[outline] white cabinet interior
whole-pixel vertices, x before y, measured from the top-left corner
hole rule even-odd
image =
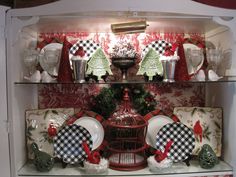
[[[31,164],[27,164],[25,140],[25,110],[38,108],[38,88],[40,84],[33,84],[22,82],[26,69],[22,61],[23,51],[28,47],[30,42],[37,41],[40,33],[63,33],[76,32],[99,33],[111,33],[110,26],[112,23],[144,19],[149,23],[146,33],[150,33],[154,32],[162,34],[164,33],[203,34],[206,40],[211,42],[216,46],[222,47],[225,51],[224,58],[226,65],[222,67],[221,75],[226,69],[230,69],[235,60],[231,56],[233,51],[235,40],[229,28],[216,23],[213,19],[214,16],[236,16],[235,11],[229,10],[225,11],[187,1],[183,1],[183,5],[176,0],[167,2],[155,1],[148,1],[145,7],[142,1],[120,2],[102,0],[94,6],[94,2],[90,1],[85,2],[79,1],[72,1],[67,3],[66,1],[57,2],[44,6],[26,9],[10,10],[7,15],[7,46],[8,110],[8,115],[11,123],[10,138],[10,150],[13,176],[62,176],[66,175],[71,176],[82,175],[78,169],[72,168],[61,169],[57,166],[49,173],[40,173],[34,170]],[[165,173],[155,173],[159,175],[182,176],[229,175],[233,174],[233,170],[236,166],[235,162],[236,154],[234,151],[236,145],[236,141],[231,136],[235,134],[234,125],[236,125],[234,119],[234,112],[235,102],[234,98],[235,92],[235,84],[232,79],[231,81],[220,81],[216,83],[205,83],[206,97],[205,102],[205,106],[218,107],[223,107],[224,117],[223,161],[213,169],[207,170],[203,170],[196,164],[189,168],[183,166],[179,167],[173,167],[172,171]],[[117,175],[123,176],[136,175],[156,175],[147,169],[130,172],[121,172],[110,170],[106,175],[110,176]],[[185,5],[189,7],[184,10],[180,7]],[[199,12],[194,8],[200,8]]]

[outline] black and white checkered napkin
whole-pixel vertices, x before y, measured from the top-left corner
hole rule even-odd
[[[90,58],[95,51],[100,47],[100,45],[96,43],[92,40],[81,40],[79,41],[73,45],[70,49],[70,54],[74,55],[79,48],[79,47],[83,47],[84,53],[85,51],[85,56],[89,58]]]
[[[142,52],[142,57],[144,57],[146,55],[150,48],[153,48],[157,53],[158,54],[164,54],[165,50],[165,49],[167,46],[171,46],[171,44],[163,40],[156,40],[158,41],[154,41],[152,42],[146,46],[145,47]]]
[[[165,147],[167,142],[171,140],[173,143],[168,154],[167,154],[169,158],[175,162],[183,161],[187,159],[192,153],[193,150],[195,146],[195,137],[193,131],[189,128],[183,124],[178,122],[167,124],[161,128],[156,137],[157,139],[156,145],[157,149],[158,149],[163,151]]]
[[[85,141],[88,145],[91,151],[93,145],[92,138],[88,130],[81,126],[74,124],[71,125],[65,126],[64,128],[59,131],[57,135],[54,139],[54,152],[57,157],[61,159],[66,163],[72,164],[79,163],[85,160],[87,156],[83,148],[82,143]]]

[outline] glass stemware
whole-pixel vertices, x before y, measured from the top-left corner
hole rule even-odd
[[[121,70],[122,74],[122,81],[127,82],[127,75],[128,69],[134,65],[135,63],[135,58],[113,58],[112,60],[112,64]]]
[[[47,66],[49,71],[48,72],[55,76],[58,74],[57,71],[56,66],[58,65],[59,61],[60,54],[61,50],[59,49],[46,49],[44,52],[44,61]]]
[[[37,63],[38,65],[39,57],[39,51],[34,49],[26,49],[24,52],[24,54],[23,61],[25,65],[28,69],[29,70],[28,72],[30,77],[33,74],[36,69]]]
[[[218,49],[208,49],[206,53],[207,55],[207,60],[209,65],[209,69],[211,69],[215,72],[217,72],[218,67],[222,60],[222,50]]]
[[[204,60],[203,49],[191,49],[191,51],[189,51],[189,57],[190,63],[193,68],[194,79],[197,80],[196,78],[197,70],[199,66],[202,62]]]

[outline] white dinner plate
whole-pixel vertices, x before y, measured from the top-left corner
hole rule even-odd
[[[151,147],[156,148],[156,136],[159,131],[163,126],[167,124],[175,122],[169,117],[164,115],[157,115],[152,117],[148,120],[148,126],[146,138],[146,143],[151,146]]]
[[[93,150],[97,148],[102,144],[104,137],[104,129],[101,123],[96,119],[92,117],[91,117],[83,116],[85,117],[81,117],[74,122],[74,124],[76,124],[82,126],[88,130],[92,137],[93,144],[93,148],[91,149]]]
[[[59,49],[61,52],[62,48],[63,45],[59,43],[51,43],[47,45],[42,48],[40,52],[39,62],[41,67],[42,67],[43,70],[47,71],[50,75],[55,76],[59,75],[58,74],[58,71],[60,62],[61,54],[59,54],[59,57],[57,65],[53,68],[49,67],[49,66],[45,60],[44,54],[45,50],[51,49],[55,49],[55,50]]]

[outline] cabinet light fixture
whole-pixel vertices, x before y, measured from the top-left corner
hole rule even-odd
[[[146,28],[148,25],[146,21],[144,19],[143,21],[127,22],[123,23],[111,24],[111,29],[114,34],[128,34],[137,33],[141,33],[145,32]]]

